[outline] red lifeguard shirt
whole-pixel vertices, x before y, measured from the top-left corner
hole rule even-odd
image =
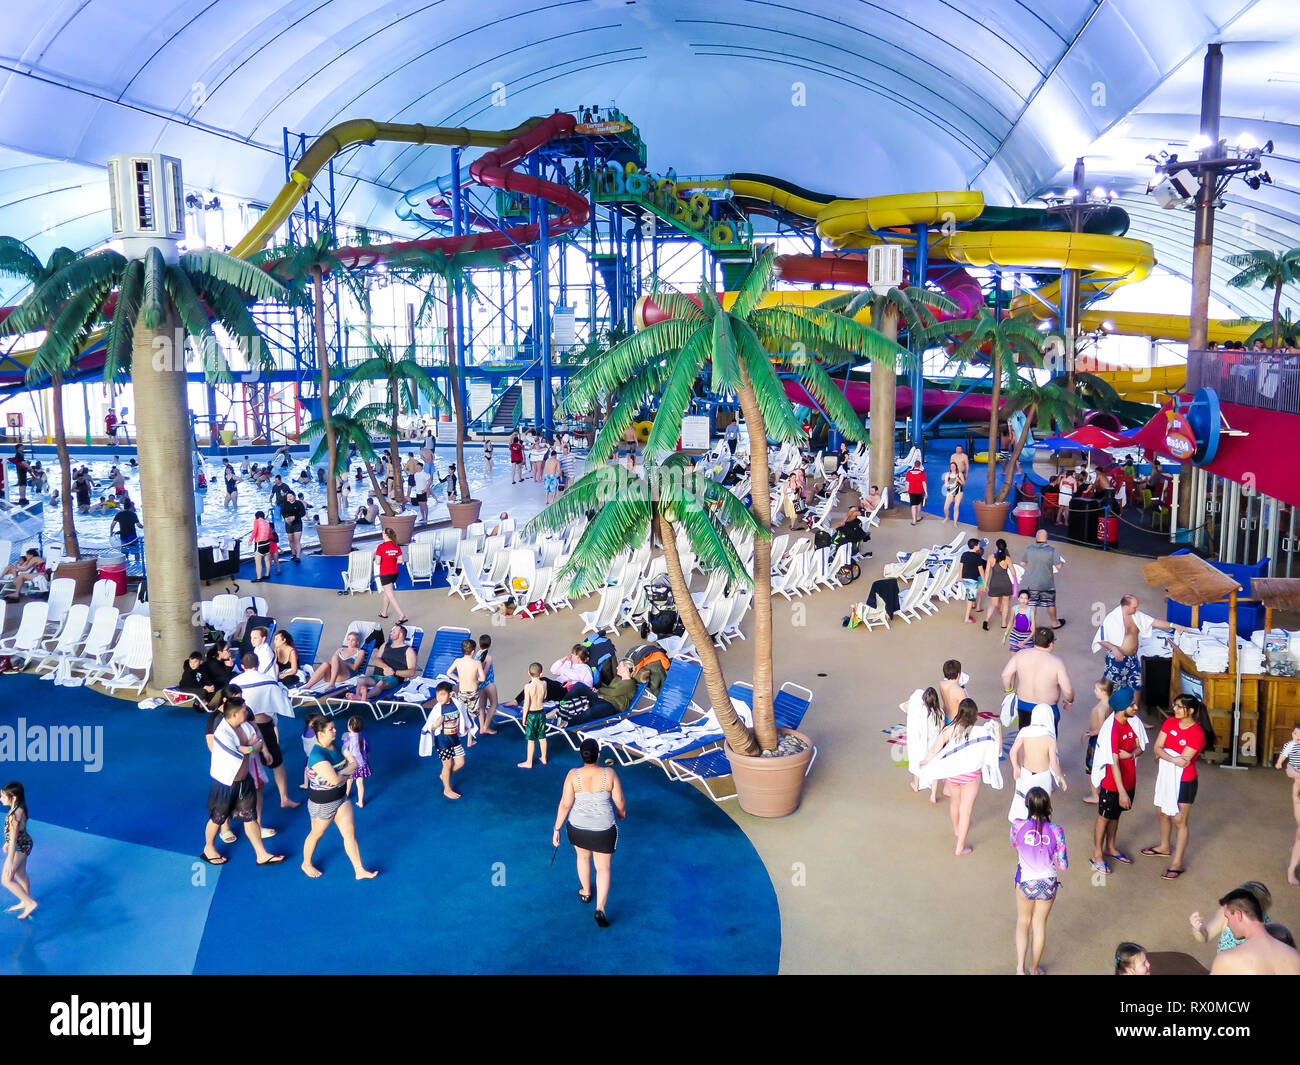
[[[924,494],[926,489],[926,475],[924,470],[914,470],[909,471],[906,476],[906,482],[909,493],[914,494]]]
[[[1191,755],[1192,761],[1182,769],[1181,781],[1188,781],[1197,779],[1196,757],[1205,747],[1206,738],[1203,729],[1195,722],[1179,722],[1177,718],[1171,716],[1162,725],[1158,740],[1161,746],[1182,755]]]
[[[1132,754],[1137,750],[1137,735],[1127,720],[1121,722],[1117,717],[1112,728],[1112,751],[1115,755],[1113,766],[1118,767],[1121,783],[1125,791],[1132,793],[1136,787],[1136,762],[1134,758],[1119,759],[1118,754],[1121,750]],[[1108,772],[1101,785],[1110,789],[1114,782],[1113,772]]]
[[[379,570],[380,576],[396,575],[398,571],[398,563],[403,555],[399,546],[389,541],[384,541],[376,550],[376,555],[379,560]]]

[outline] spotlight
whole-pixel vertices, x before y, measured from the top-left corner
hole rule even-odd
[[[205,210],[221,210],[221,202],[215,195],[205,206]]]
[[[1080,194],[1079,189],[1071,187],[1065,191],[1064,196],[1065,199],[1077,199]]]
[[[1248,150],[1259,147],[1258,143],[1250,132],[1244,130],[1237,139],[1237,148],[1244,150]]]
[[[1264,145],[1262,150],[1264,154],[1272,154],[1274,150],[1274,143],[1270,138]]]
[[[1119,194],[1113,189],[1108,192],[1107,198],[1112,201],[1119,199]]]
[[[1198,153],[1206,150],[1210,147],[1211,143],[1208,137],[1203,134],[1198,134],[1189,141],[1189,149]]]
[[[1100,186],[1096,186],[1092,191],[1093,198],[1100,200],[1106,197],[1105,189]]]
[[[203,202],[201,197],[193,193],[191,193],[186,195],[185,202],[186,206],[193,209],[198,209],[203,207]]]
[[[1252,190],[1259,190],[1261,183],[1261,177],[1254,175],[1244,178],[1244,181],[1248,188]]]

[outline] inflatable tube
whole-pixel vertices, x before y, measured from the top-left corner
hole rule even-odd
[[[988,451],[981,451],[970,456],[972,462],[983,464],[987,464],[988,460]]]
[[[693,211],[703,213],[707,213],[711,206],[709,198],[704,193],[696,192],[690,198],[690,205]]]
[[[653,424],[650,420],[633,423],[633,427],[639,443],[644,445],[648,438]]]
[[[713,243],[718,244],[730,244],[735,243],[735,235],[733,229],[728,223],[720,222],[713,226],[710,236]]]
[[[648,177],[644,173],[634,172],[625,177],[625,188],[627,193],[631,195],[640,196],[644,195],[648,188]]]
[[[675,220],[681,222],[687,222],[689,217],[689,209],[686,201],[677,198],[672,205],[672,215]]]
[[[687,222],[688,226],[694,231],[703,231],[706,227],[709,221],[709,214],[698,212],[692,210],[689,215]]]
[[[626,177],[629,177],[639,172],[639,165],[634,161],[629,161],[624,165],[623,172]]]

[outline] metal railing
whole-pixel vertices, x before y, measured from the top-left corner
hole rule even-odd
[[[1216,349],[1189,351],[1188,356],[1187,389],[1193,392],[1200,387],[1213,388],[1218,392],[1220,401],[1254,408],[1300,415],[1300,352],[1246,351]]]

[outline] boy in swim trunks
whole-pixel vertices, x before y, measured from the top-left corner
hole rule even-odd
[[[967,697],[960,660],[946,660],[942,668],[944,679],[938,687],[945,718],[945,724],[949,724],[955,719],[958,706]]]
[[[540,663],[534,662],[528,667],[529,679],[524,688],[523,695],[523,719],[526,742],[526,761],[517,764],[518,768],[533,769],[534,744],[540,745],[540,759],[542,766],[547,764],[546,716],[543,706],[546,694],[546,684],[542,677],[543,668]]]
[[[463,768],[465,760],[465,749],[460,740],[460,715],[462,711],[452,700],[453,686],[445,681],[439,683],[435,690],[435,700],[424,729],[433,734],[435,747],[441,762],[440,778],[442,783],[444,796],[450,799],[458,799],[462,796],[451,788],[450,780],[453,773]]]
[[[481,699],[480,688],[487,681],[482,663],[476,657],[477,645],[473,639],[467,639],[462,642],[462,656],[456,659],[447,670],[447,676],[455,680],[458,687],[458,695],[466,714],[473,714],[478,710]],[[474,745],[472,739],[469,745]]]

